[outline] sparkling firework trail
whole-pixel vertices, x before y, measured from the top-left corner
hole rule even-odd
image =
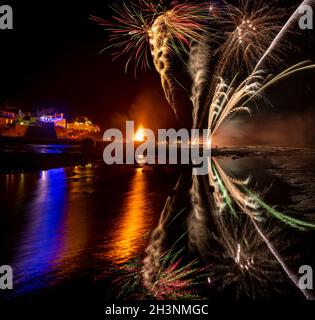
[[[287,69],[276,76],[266,76],[262,70],[256,71],[249,76],[239,85],[235,89],[233,86],[236,78],[235,76],[230,85],[227,85],[221,77],[215,89],[214,94],[209,109],[208,127],[211,131],[212,135],[215,133],[224,121],[236,113],[241,112],[248,112],[250,115],[250,110],[247,105],[255,99],[263,96],[262,93],[276,83],[298,72],[313,70],[315,69],[315,65],[310,62],[312,61],[304,61]]]
[[[303,6],[309,5],[311,6],[315,4],[315,0],[306,0],[301,3],[301,4],[292,15],[274,39],[267,50],[266,50],[261,58],[258,62],[254,70],[254,71],[258,69],[267,57],[271,54],[273,50],[276,50],[283,37],[288,31],[292,26],[295,22],[296,23],[301,16],[300,11]]]
[[[208,127],[213,135],[221,125],[225,119],[234,114],[238,112],[245,111],[250,114],[250,111],[248,107],[240,106],[243,101],[257,95],[257,93],[262,86],[264,80],[263,73],[264,72],[260,71],[248,77],[236,88],[233,87],[236,77],[232,81],[230,85],[227,85],[221,77],[215,89],[212,101],[209,110]]]

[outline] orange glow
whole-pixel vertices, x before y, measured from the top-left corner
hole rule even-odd
[[[123,205],[124,210],[122,215],[118,219],[113,227],[113,231],[109,239],[106,244],[107,249],[104,255],[105,258],[118,263],[125,263],[136,255],[142,248],[143,244],[143,240],[147,231],[150,227],[150,203],[148,203],[146,195],[146,180],[141,169],[138,168],[135,172],[135,174],[131,182],[130,189],[126,194],[124,198]]]
[[[140,126],[137,131],[134,137],[134,140],[140,142],[144,141],[145,140],[144,131],[143,127],[141,126]]]

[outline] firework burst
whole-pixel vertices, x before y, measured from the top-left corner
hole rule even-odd
[[[114,60],[122,56],[127,56],[128,58],[124,68],[126,72],[131,62],[135,61],[135,70],[139,67],[145,69],[150,66],[149,56],[150,56],[149,44],[148,40],[149,38],[148,33],[150,29],[149,23],[150,19],[148,19],[144,11],[135,5],[130,5],[126,2],[121,2],[119,5],[115,4],[111,7],[114,13],[112,21],[105,20],[95,16],[90,16],[91,20],[97,23],[110,33],[109,37],[112,44],[104,49],[105,50],[110,48],[113,49],[113,58]]]
[[[146,68],[150,66],[149,56],[152,56],[155,68],[160,75],[163,89],[168,103],[172,106],[175,113],[177,115],[176,109],[174,107],[174,82],[176,82],[171,73],[172,57],[177,57],[183,62],[189,51],[190,44],[194,41],[199,42],[202,34],[207,28],[206,22],[209,17],[209,9],[208,5],[202,4],[193,4],[185,2],[173,1],[170,7],[163,5],[161,1],[157,4],[139,0],[138,4],[131,4],[124,1],[121,6],[114,4],[113,9],[116,15],[113,18],[113,22],[109,22],[95,17],[90,17],[104,27],[111,33],[110,39],[114,43],[109,47],[113,47],[117,52],[114,56],[114,59],[122,55],[128,55],[128,58],[125,69],[127,70],[129,64],[134,60],[135,62],[135,72],[138,67]]]
[[[236,6],[226,3],[218,20],[219,25],[223,32],[223,44],[214,52],[220,56],[218,66],[215,74],[223,76],[234,72],[246,71],[248,75],[252,72],[256,64],[266,51],[274,39],[281,29],[283,20],[288,16],[288,10],[277,6],[277,1],[268,1],[256,0],[254,1],[240,0],[238,6]],[[281,46],[277,47],[268,58],[270,63],[277,64],[283,62],[281,57],[285,56],[286,49],[293,47],[289,42],[283,41]]]

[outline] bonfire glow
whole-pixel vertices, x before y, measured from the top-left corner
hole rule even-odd
[[[137,131],[134,137],[134,140],[140,142],[144,141],[145,139],[144,134],[144,130],[142,126],[140,126]]]

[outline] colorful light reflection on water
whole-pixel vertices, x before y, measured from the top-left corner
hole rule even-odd
[[[26,216],[27,222],[26,227],[21,236],[20,242],[23,243],[17,249],[13,265],[18,277],[16,280],[23,283],[23,291],[30,291],[46,285],[46,281],[32,281],[33,278],[37,279],[50,273],[54,265],[54,261],[60,256],[63,244],[63,235],[62,230],[64,225],[65,205],[67,188],[64,169],[54,169],[47,171],[42,171],[32,198],[26,209]]]
[[[155,173],[145,173],[140,169],[132,168],[108,170],[92,165],[55,169],[45,171],[5,174],[0,175],[0,185],[4,191],[0,198],[3,209],[1,213],[2,220],[6,233],[0,236],[4,241],[0,242],[1,262],[12,265],[14,270],[14,296],[32,292],[36,293],[74,279],[85,277],[91,279],[106,270],[110,263],[120,263],[143,251],[147,245],[149,232],[155,227],[168,192],[173,187],[173,181],[166,182]],[[176,179],[177,173],[172,178]]]
[[[112,231],[110,235],[110,239],[107,245],[107,249],[105,255],[106,258],[117,263],[123,263],[134,257],[142,246],[143,240],[149,229],[151,219],[148,215],[150,211],[149,203],[146,199],[147,187],[145,178],[141,168],[137,168],[131,181],[131,187],[123,199],[123,204],[124,212],[117,224],[118,228]]]

